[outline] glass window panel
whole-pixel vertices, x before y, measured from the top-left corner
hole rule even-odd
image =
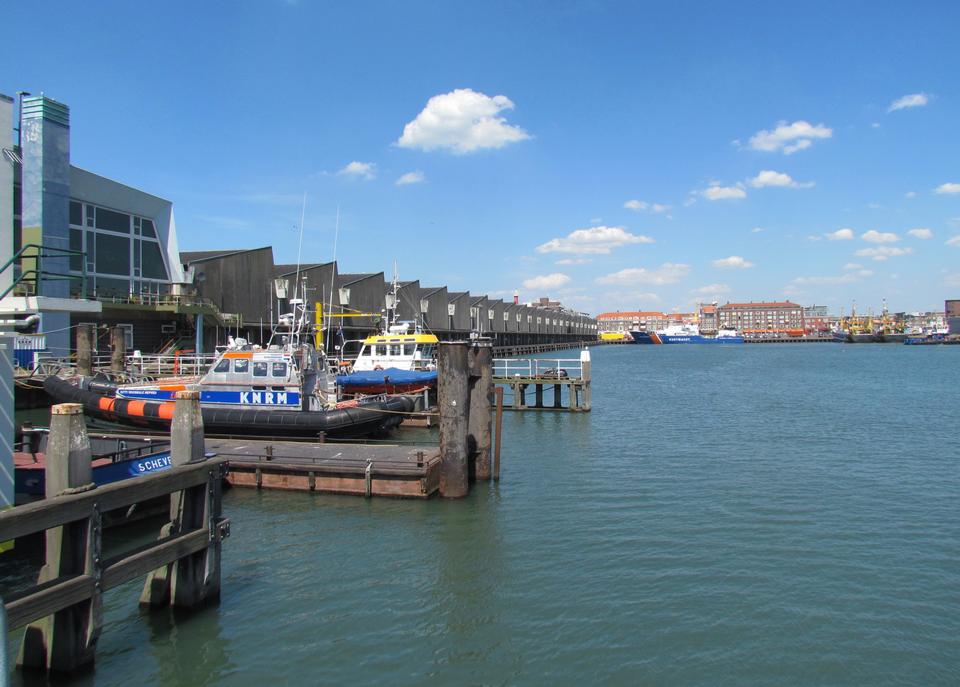
[[[86,226],[90,227],[94,227],[95,211],[94,206],[90,205],[86,205]]]
[[[83,251],[83,231],[79,229],[74,229],[70,228],[70,241],[69,245],[71,250]],[[70,255],[69,259],[71,271],[83,271],[84,255]]]
[[[273,362],[272,365],[271,375],[274,377],[281,377],[285,378],[287,374],[287,362]]]
[[[123,213],[116,212],[102,208],[97,208],[96,213],[96,227],[99,229],[128,234],[130,233],[130,215]]]
[[[222,359],[214,368],[213,372],[218,373],[224,373],[229,372],[231,363],[230,359]]]
[[[81,203],[74,201],[70,201],[69,208],[69,221],[71,225],[83,226],[82,207]]]
[[[162,253],[159,244],[151,241],[142,241],[142,273],[144,277],[164,280],[168,279],[168,275],[165,266]]]
[[[149,237],[156,237],[157,235],[155,229],[154,224],[152,220],[146,219],[142,219],[142,235]]]
[[[266,362],[258,361],[253,363],[253,376],[258,377],[266,377],[268,370],[268,365]]]
[[[401,356],[401,348],[402,348],[400,344],[391,344],[389,347],[389,355],[392,357]]]
[[[403,344],[403,354],[406,356],[413,356],[415,349],[415,344]]]
[[[134,267],[139,269],[141,260],[141,241],[138,239],[134,239],[133,255],[134,257]]]
[[[97,233],[96,238],[96,272],[101,273],[130,275],[130,243],[129,238]],[[100,211],[98,209],[98,219]]]
[[[96,278],[96,292],[98,296],[105,297],[129,297],[130,283],[128,279],[120,279],[101,277]]]
[[[245,359],[235,359],[234,362],[234,373],[246,374],[249,369],[249,360]]]

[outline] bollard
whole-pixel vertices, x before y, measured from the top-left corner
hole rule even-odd
[[[220,583],[220,556],[221,546],[218,537],[212,537],[209,548],[183,558],[148,575],[140,601],[141,605],[156,607],[170,605],[183,608],[192,608],[219,597]],[[160,538],[179,535],[217,522],[221,515],[218,511],[221,486],[219,476],[212,473],[208,483],[172,494],[170,505],[170,520],[161,530]],[[171,462],[174,467],[205,460],[204,433],[199,391],[177,391],[171,430]]]
[[[493,477],[494,481],[499,481],[500,477],[502,434],[503,403],[504,391],[503,387],[497,386],[495,390],[496,404],[495,427],[495,439],[493,469]]]
[[[76,333],[76,356],[77,374],[84,376],[92,376],[92,334],[90,325],[78,325]]]
[[[580,356],[582,372],[581,371],[582,389],[582,394],[580,402],[580,410],[587,411],[591,411],[591,357],[589,349],[585,348],[581,352]]]
[[[121,374],[125,372],[126,347],[123,329],[118,326],[111,327],[110,338],[112,351],[111,352],[111,371],[117,374]]]
[[[492,343],[481,341],[472,346],[468,355],[471,378],[470,387],[468,434],[468,443],[472,453],[472,466],[471,477],[475,480],[489,480],[491,476],[491,414],[493,399],[493,354]]]
[[[92,597],[27,626],[17,663],[22,668],[61,672],[70,672],[92,665],[102,622],[102,604],[98,591]],[[52,407],[49,439],[46,452],[45,489],[47,499],[68,492],[92,489],[91,449],[80,404],[60,404]],[[39,584],[65,576],[91,574],[100,555],[100,513],[95,510],[92,517],[46,531],[46,559],[39,576]]]
[[[459,498],[468,494],[468,448],[467,441],[469,421],[468,348],[466,342],[441,342],[438,347],[438,400],[440,424],[440,451],[441,459],[440,492],[442,497]]]

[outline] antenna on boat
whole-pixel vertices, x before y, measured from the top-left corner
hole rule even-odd
[[[340,219],[340,207],[338,203],[336,210],[335,233],[332,262],[331,273],[331,278],[327,311],[328,315],[326,325],[326,332],[324,338],[324,342],[329,342],[330,332],[333,317],[329,316],[332,310],[333,291],[335,287],[336,265],[337,246],[339,233]]]
[[[297,291],[299,283],[302,249],[302,243],[304,231],[304,225],[306,198],[306,191],[304,191],[302,205],[299,232],[299,237],[297,261],[296,274],[295,273],[293,298],[297,299]]]

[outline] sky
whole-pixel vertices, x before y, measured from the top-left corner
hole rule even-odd
[[[277,262],[296,262],[303,209],[302,262],[338,260],[342,272],[393,272],[405,279],[509,299],[517,288],[523,302],[547,295],[590,314],[616,310],[688,311],[698,302],[788,300],[840,309],[909,311],[943,309],[943,299],[960,297],[960,52],[955,44],[960,4],[953,2],[757,2],[474,2],[340,3],[274,0],[142,3],[118,2],[45,2],[4,4],[8,29],[0,46],[0,93],[41,92],[71,106],[71,163],[173,201],[181,250],[243,249],[272,244]]]

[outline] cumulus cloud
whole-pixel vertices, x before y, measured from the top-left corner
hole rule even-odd
[[[855,255],[859,257],[869,257],[876,261],[884,261],[891,257],[907,255],[912,253],[914,249],[907,247],[900,247],[881,246],[877,247],[856,250]]]
[[[533,277],[522,282],[523,287],[530,290],[546,290],[555,289],[565,285],[571,281],[570,277],[561,273],[554,273],[547,275],[542,275]]]
[[[792,280],[791,283],[797,285],[811,285],[829,284],[833,285],[840,284],[854,283],[859,281],[874,274],[872,270],[859,270],[856,272],[848,272],[844,274],[836,276],[819,276],[799,277]]]
[[[903,109],[925,106],[929,103],[929,98],[928,94],[921,92],[921,93],[905,95],[891,103],[888,109],[888,113]]]
[[[639,212],[648,211],[657,214],[665,212],[671,209],[670,205],[655,203],[651,203],[640,200],[632,199],[624,202],[624,208]]]
[[[905,197],[909,199],[913,199],[913,198],[917,197],[918,194],[914,191],[909,191],[905,193]]]
[[[925,240],[932,238],[933,232],[928,228],[915,228],[908,231],[907,234],[916,238]]]
[[[765,231],[766,231],[766,229],[762,227],[755,227],[750,231],[753,233],[761,233]]]
[[[425,181],[425,175],[420,171],[413,171],[404,174],[396,180],[395,184],[398,186],[408,185],[421,183]]]
[[[939,185],[935,190],[935,194],[956,194],[960,193],[960,183],[949,182]]]
[[[727,284],[715,283],[693,289],[693,293],[701,295],[713,295],[727,293],[731,290]]]
[[[609,254],[612,250],[628,244],[653,243],[653,239],[646,236],[633,234],[620,227],[612,227],[600,226],[584,229],[580,229],[572,232],[565,237],[552,239],[536,248],[538,253],[549,253],[553,252],[577,254]]]
[[[715,267],[723,269],[745,269],[753,267],[754,263],[748,261],[740,256],[733,255],[726,258],[713,260],[712,263]]]
[[[824,234],[825,238],[832,241],[843,240],[852,240],[854,237],[854,231],[849,228],[842,228],[834,232]]]
[[[752,149],[769,152],[776,152],[781,151],[785,154],[790,154],[810,147],[814,139],[824,139],[832,137],[832,130],[823,124],[813,125],[803,120],[799,120],[789,124],[785,121],[780,121],[773,130],[761,130],[749,139],[749,144]]]
[[[718,184],[711,184],[707,189],[701,190],[699,194],[711,201],[726,200],[735,200],[745,198],[747,194],[745,190],[740,185],[725,187]]]
[[[945,245],[956,247],[960,247],[960,234],[945,241]]]
[[[562,259],[555,261],[555,265],[578,265],[591,263],[592,259],[588,258],[584,258],[568,258]]]
[[[802,188],[808,188],[813,186],[814,182],[798,182],[793,179],[787,174],[769,170],[763,170],[754,177],[747,180],[747,184],[754,188],[775,187]]]
[[[896,233],[890,232],[879,232],[875,230],[869,230],[861,235],[861,239],[868,242],[881,244],[886,243],[893,243],[897,242],[901,239]]]
[[[638,268],[629,268],[597,278],[597,283],[601,284],[622,286],[626,287],[644,284],[664,285],[678,282],[689,274],[689,265],[678,263],[665,263],[656,269]]]
[[[376,163],[352,161],[336,173],[339,175],[367,180],[372,180],[376,178]]]
[[[848,270],[862,269],[863,265],[859,263],[848,262],[844,265],[843,269]]]
[[[504,95],[489,96],[466,88],[431,97],[424,108],[415,119],[405,125],[403,133],[396,143],[399,147],[429,151],[437,149],[448,149],[459,155],[492,148],[497,149],[513,143],[529,139],[530,135],[520,127],[508,123],[501,113],[514,108],[514,103]]]

